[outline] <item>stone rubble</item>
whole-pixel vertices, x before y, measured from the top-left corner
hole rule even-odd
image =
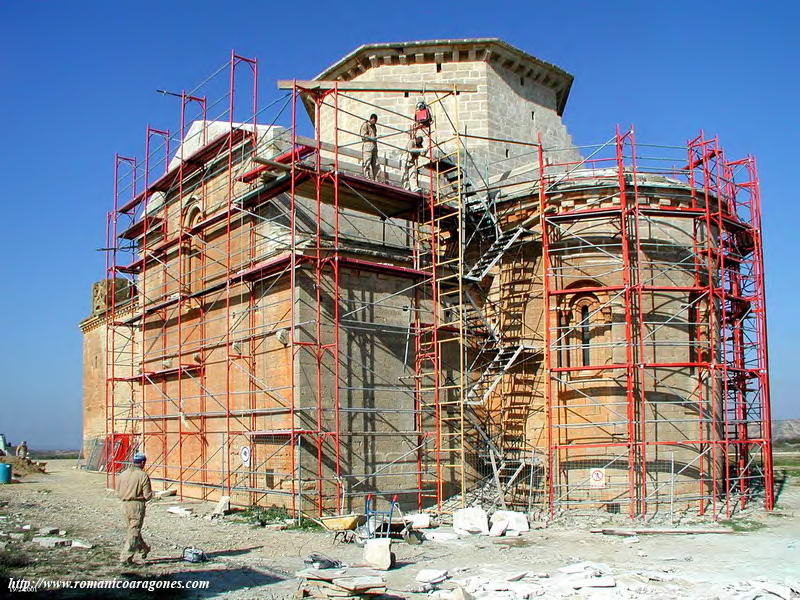
[[[230,496],[222,496],[217,503],[211,514],[212,517],[221,517],[230,512]]]
[[[364,547],[364,562],[370,567],[381,570],[388,570],[394,565],[394,555],[391,550],[392,539],[386,538],[374,538],[366,541]]]
[[[415,581],[425,584],[436,584],[445,581],[449,576],[447,570],[441,569],[421,569],[415,577]]]
[[[453,514],[453,529],[456,534],[465,535],[472,534],[489,535],[488,516],[485,510],[479,507],[470,507],[456,510]]]
[[[53,536],[34,536],[31,541],[34,543],[37,543],[41,546],[47,548],[52,548],[70,545],[70,541],[59,537]]]
[[[405,515],[404,519],[406,523],[410,524],[413,529],[427,529],[433,527],[430,513],[411,513]]]
[[[493,513],[490,520],[492,525],[502,522],[506,522],[507,526],[506,529],[524,533],[530,531],[530,526],[527,516],[521,512],[505,510],[498,510]]]
[[[58,533],[59,532],[59,528],[55,527],[41,527],[38,531],[39,535],[45,536],[54,535]]]
[[[178,515],[184,517],[190,517],[194,515],[192,509],[178,506],[171,506],[167,508],[167,512]]]

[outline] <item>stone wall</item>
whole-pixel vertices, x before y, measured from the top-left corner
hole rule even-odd
[[[113,340],[115,347],[113,354],[115,377],[125,377],[133,373],[131,366],[136,346],[136,340],[131,336],[130,331],[120,331],[118,335],[111,335],[108,329],[108,312],[97,310],[94,315],[82,321],[80,325],[83,336],[83,375],[82,379],[83,409],[82,456],[88,458],[94,440],[105,437],[106,431],[106,381],[112,374],[109,361],[108,342]],[[113,382],[118,408],[115,421],[117,433],[128,433],[132,432],[132,424],[126,420],[133,397],[133,386],[126,382]],[[125,318],[131,315],[136,306],[127,298],[123,305],[117,307],[117,318]],[[96,289],[107,290],[106,281],[93,284],[93,299],[97,299]],[[125,290],[133,289],[122,285]]]
[[[544,336],[544,310],[549,311],[554,367],[583,366],[579,305],[589,306],[590,370],[556,372],[551,379],[552,443],[563,448],[554,451],[555,504],[566,507],[591,504],[613,511],[627,509],[629,456],[626,441],[631,435],[638,444],[647,443],[646,458],[634,453],[636,473],[647,471],[647,480],[637,480],[637,495],[647,486],[652,506],[664,500],[664,494],[673,493],[680,498],[710,493],[712,479],[722,477],[721,458],[714,452],[706,453],[702,440],[720,440],[722,434],[707,423],[712,410],[721,415],[721,398],[712,396],[711,381],[700,367],[661,366],[634,370],[634,430],[628,428],[628,405],[624,369],[606,367],[627,363],[625,304],[619,292],[586,289],[624,285],[619,218],[613,214],[558,221],[558,235],[550,238],[551,289],[575,291],[554,296],[548,308],[541,303],[541,246],[532,242],[505,256],[496,273],[493,296],[500,305],[504,331],[514,343],[524,331],[531,343],[540,343]],[[655,290],[631,298],[639,306],[634,311],[632,359],[635,364],[671,364],[708,361],[716,308],[688,290]],[[704,284],[707,265],[693,261],[695,240],[716,239],[717,232],[690,218],[651,213],[638,223],[641,253],[631,255],[644,285],[687,288]],[[511,446],[518,442],[519,419],[526,421],[525,449],[546,457],[548,442],[543,365],[533,361],[507,375],[493,403],[493,418],[504,425],[499,435],[507,437]],[[562,185],[548,195],[553,213],[586,208],[612,208],[619,205],[619,193],[612,179],[587,179]],[[649,208],[690,206],[692,197],[684,185],[641,178],[638,191],[641,203]],[[539,209],[531,199],[519,198],[504,211],[508,227]],[[511,290],[532,284],[519,328],[520,306]],[[606,475],[604,488],[591,488],[587,477],[592,468],[603,468]],[[536,265],[534,273],[524,274],[525,267]]]
[[[477,85],[477,92],[467,92],[445,97],[444,93],[386,92],[341,92],[338,101],[338,139],[335,134],[333,100],[329,98],[320,116],[322,140],[359,150],[361,145],[358,134],[361,124],[374,111],[378,116],[379,156],[396,160],[402,159],[416,104],[421,100],[429,103],[434,120],[433,138],[447,152],[456,149],[451,140],[457,127],[460,134],[534,142],[541,133],[543,146],[561,149],[551,153],[550,160],[579,160],[579,155],[557,112],[556,96],[553,90],[529,78],[512,73],[497,62],[473,61],[395,65],[380,64],[354,77],[351,81],[381,82],[398,84],[441,83],[465,83]],[[477,182],[522,164],[538,162],[534,148],[520,145],[465,138],[464,143],[471,156],[465,159],[470,176]]]

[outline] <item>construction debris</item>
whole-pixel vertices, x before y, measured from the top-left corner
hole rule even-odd
[[[307,592],[317,598],[362,598],[386,593],[386,585],[385,578],[380,573],[364,569],[305,569],[294,574],[303,580],[301,587],[301,592]]]
[[[508,521],[502,520],[493,523],[488,534],[492,537],[499,537],[506,533],[509,524]]]
[[[433,542],[446,543],[460,540],[459,539],[459,535],[453,531],[441,530],[437,530],[424,533],[425,539]]]
[[[303,562],[308,568],[319,569],[333,569],[340,568],[343,566],[341,562],[318,553],[312,553],[305,558]]]
[[[425,584],[436,584],[445,581],[448,577],[448,571],[443,569],[423,569],[419,571],[415,577],[415,581]]]
[[[414,529],[426,529],[432,527],[432,519],[430,513],[412,513],[404,515],[404,521]]]
[[[45,536],[54,535],[59,533],[59,528],[55,527],[43,527],[38,530],[39,535]]]
[[[729,529],[717,528],[719,529],[624,529],[592,529],[591,533],[600,533],[604,535],[625,536],[629,537],[643,535],[685,535],[708,534],[732,534],[737,532]]]
[[[521,532],[525,532],[530,531],[530,528],[527,516],[521,512],[506,510],[498,510],[491,515],[490,522],[493,525],[504,522],[508,523],[506,529]]]
[[[189,517],[193,516],[193,510],[188,508],[177,506],[171,506],[167,508],[167,512],[175,514],[181,516],[185,517]]]
[[[170,490],[161,490],[154,492],[154,498],[156,499],[160,499],[165,497],[174,496],[176,495],[176,490],[172,489],[168,489]]]
[[[222,496],[211,513],[212,517],[218,517],[223,516],[229,512],[230,512],[230,496]]]
[[[395,561],[395,556],[391,549],[392,540],[388,538],[375,538],[366,540],[364,548],[364,560],[367,565],[374,568],[382,570],[389,570],[393,565]]]
[[[470,507],[456,510],[453,515],[453,529],[455,533],[463,535],[474,534],[489,535],[488,515],[485,510],[479,507]]]
[[[34,536],[31,541],[38,544],[43,547],[50,548],[65,546],[70,546],[70,541],[59,537],[53,536]]]

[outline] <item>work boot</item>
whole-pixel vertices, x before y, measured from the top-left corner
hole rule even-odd
[[[145,546],[143,550],[141,552],[141,556],[143,560],[146,559],[151,550],[151,547],[149,546]]]

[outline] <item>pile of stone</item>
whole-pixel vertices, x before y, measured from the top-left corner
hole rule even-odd
[[[490,517],[484,509],[476,506],[456,510],[453,514],[453,536],[442,530],[426,533],[426,537],[434,541],[450,541],[460,536],[481,535],[495,537],[515,537],[531,530],[527,517],[524,513],[506,510],[495,511]]]
[[[0,519],[0,523],[4,529],[0,531],[0,550],[6,551],[12,547],[8,544],[25,543],[30,542],[45,548],[55,548],[68,547],[78,549],[92,549],[94,545],[79,539],[71,539],[66,537],[67,531],[52,526],[42,527],[35,531],[30,524],[21,524],[19,520],[3,515]],[[13,528],[16,531],[5,531]]]
[[[783,583],[776,582],[761,578],[741,582],[724,586],[721,595],[749,600],[759,598],[774,600],[776,599],[789,600],[800,598],[800,578],[796,578],[786,577]]]
[[[332,598],[368,598],[386,593],[386,584],[384,576],[379,572],[371,569],[346,567],[337,569],[319,569],[307,568],[295,573],[302,581],[297,597]]]
[[[584,594],[591,593],[594,597],[599,592],[616,589],[617,583],[606,565],[598,563],[581,562],[563,567],[553,574],[536,574],[523,571],[510,571],[504,572],[485,569],[478,574],[463,578],[454,578],[448,581],[450,589],[438,589],[428,590],[431,597],[437,600],[468,600],[472,599],[513,600],[526,600],[539,597],[550,598],[568,598],[577,593]]]

